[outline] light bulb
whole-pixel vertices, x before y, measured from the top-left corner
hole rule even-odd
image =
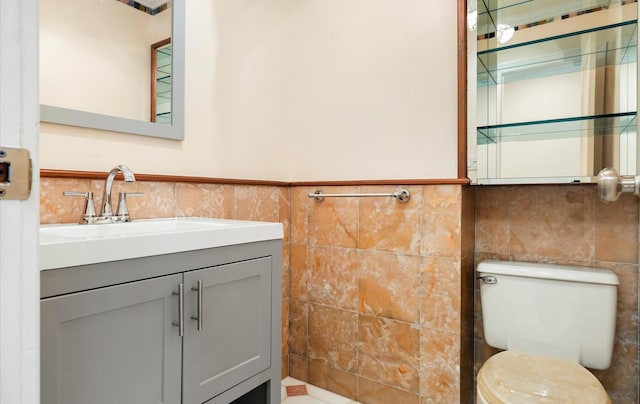
[[[496,35],[498,40],[501,44],[503,44],[507,42],[513,37],[515,33],[515,29],[512,27],[508,25],[504,24],[498,24],[497,27],[497,31]]]

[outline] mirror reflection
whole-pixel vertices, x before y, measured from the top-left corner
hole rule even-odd
[[[151,97],[153,91],[151,45],[172,36],[172,9],[166,0],[91,0],[79,2],[75,0],[40,0],[40,104],[141,121],[150,122],[155,101]],[[166,91],[166,73],[162,91],[164,112],[169,112],[168,119],[162,121],[170,123],[171,90]]]
[[[150,82],[151,90],[151,109],[150,118],[151,122],[155,122],[163,124],[171,124],[171,105],[172,83],[172,52],[171,39],[168,38],[164,40],[151,45],[151,78]]]
[[[637,5],[636,1],[594,0],[478,0],[476,12],[469,24],[477,38],[476,154],[477,183],[500,183],[511,179],[544,178],[544,182],[590,181],[602,167],[615,166],[624,174],[635,174],[637,167]]]

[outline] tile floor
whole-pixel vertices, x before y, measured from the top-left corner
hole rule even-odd
[[[283,379],[281,384],[282,392],[282,403],[287,404],[358,404],[357,402],[352,400],[314,386],[290,377]],[[295,395],[287,396],[287,386],[290,386],[291,394],[302,393],[302,395]],[[303,394],[306,388],[307,394]]]

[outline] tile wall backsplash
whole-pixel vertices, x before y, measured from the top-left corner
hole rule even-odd
[[[622,195],[616,203],[606,204],[599,201],[595,185],[541,185],[537,186],[502,186],[478,187],[476,191],[476,263],[487,258],[601,267],[613,270],[619,276],[617,326],[612,365],[608,370],[592,372],[597,376],[609,393],[614,403],[638,403],[637,391],[639,378],[638,361],[638,208],[638,198],[628,194]],[[475,326],[475,366],[478,370],[486,359],[496,351],[483,342],[482,319],[478,291],[476,291]]]
[[[283,373],[365,403],[445,403],[468,402],[471,393],[460,382],[461,374],[472,374],[472,350],[466,349],[461,334],[466,318],[470,323],[472,308],[462,314],[461,275],[473,274],[473,218],[462,221],[463,211],[473,213],[473,201],[468,198],[471,188],[458,185],[409,186],[412,196],[410,203],[401,204],[391,198],[327,198],[321,204],[306,196],[316,188],[156,182],[117,183],[113,186],[114,201],[118,191],[141,191],[146,195],[128,200],[131,215],[135,219],[181,216],[194,216],[283,222],[285,233],[283,249],[282,353]],[[93,191],[99,207],[104,181],[44,177],[41,181],[41,223],[71,223],[78,220],[82,207],[82,198],[64,198],[62,191]],[[385,186],[323,187],[325,193],[392,192],[397,187]]]
[[[306,196],[317,188],[158,182],[115,183],[113,194],[115,204],[118,191],[141,191],[146,195],[128,200],[133,219],[184,216],[273,221],[283,222],[285,238],[283,244],[282,373],[365,403],[443,403],[472,402],[474,373],[495,350],[483,343],[479,298],[476,292],[474,309],[474,261],[490,258],[596,266],[612,269],[620,278],[617,331],[613,365],[609,370],[595,372],[616,403],[637,402],[638,351],[638,198],[624,194],[616,204],[599,203],[594,185],[468,187],[457,185],[410,186],[412,201],[403,205],[391,198],[326,198],[321,204]],[[82,198],[63,198],[62,191],[93,191],[99,208],[104,181],[45,177],[41,179],[41,223],[76,223],[83,208]],[[394,192],[395,186],[339,186],[321,188],[327,193]]]
[[[463,187],[459,185],[408,186],[411,196],[410,203],[402,204],[391,198],[327,198],[320,203],[306,196],[317,188],[291,187],[291,270],[289,349],[291,376],[364,403],[460,403],[461,348],[461,323],[462,219]],[[338,186],[320,188],[327,193],[349,193],[394,192],[395,186]]]

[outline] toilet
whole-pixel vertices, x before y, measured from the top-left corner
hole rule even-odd
[[[595,376],[585,368],[606,369],[611,363],[615,330],[618,278],[613,272],[605,269],[502,261],[483,261],[477,267],[480,290],[485,341],[490,346],[504,350],[488,359],[477,374],[477,404],[576,403],[606,404],[611,402],[605,390]]]

